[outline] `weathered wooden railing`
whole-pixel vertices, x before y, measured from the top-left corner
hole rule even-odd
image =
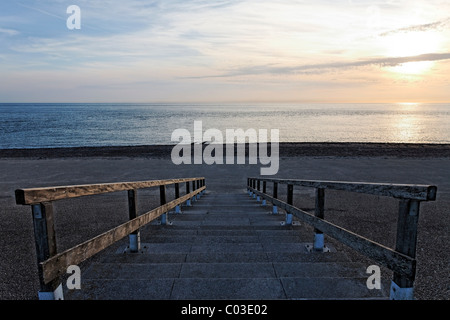
[[[139,228],[161,216],[161,224],[167,224],[167,213],[174,208],[176,212],[180,212],[180,206],[185,202],[189,207],[192,200],[198,199],[200,195],[206,189],[204,177],[191,178],[129,182],[50,187],[40,188],[19,189],[15,190],[16,203],[22,205],[31,205],[40,284],[39,299],[46,300],[63,298],[63,292],[60,278],[67,270],[69,266],[78,264],[123,238],[129,235],[131,253],[139,251],[140,245]],[[63,252],[57,254],[56,237],[54,223],[53,201],[90,195],[96,195],[118,191],[128,191],[129,221],[122,224],[93,238]],[[137,215],[137,189],[160,187],[160,206],[141,215]],[[175,185],[175,199],[168,203],[166,199],[166,185]],[[180,197],[180,186],[184,182],[186,186],[186,194]]]
[[[432,185],[388,184],[349,182],[299,180],[262,178],[255,178],[247,178],[247,189],[251,196],[270,201],[273,205],[273,213],[277,213],[277,206],[286,211],[286,224],[292,224],[292,214],[314,227],[314,233],[313,250],[318,251],[323,251],[324,245],[324,233],[367,256],[394,271],[393,279],[391,283],[390,294],[390,299],[413,299],[413,287],[416,271],[416,249],[417,229],[420,201],[432,201],[436,200],[437,187]],[[392,197],[399,199],[399,206],[395,250],[356,234],[325,220],[324,213],[324,205],[325,189],[330,189]],[[298,186],[316,188],[314,215],[298,208],[293,205],[293,193],[294,185]],[[286,201],[278,199],[278,184],[287,184]],[[266,183],[273,183],[272,196],[266,193]]]

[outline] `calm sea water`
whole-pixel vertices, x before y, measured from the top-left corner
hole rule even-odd
[[[186,129],[194,135],[194,121],[202,121],[203,131],[214,128],[220,130],[225,135],[226,129],[278,129],[280,142],[378,142],[431,143],[450,143],[450,104],[199,104],[84,104],[0,104],[0,148],[30,148],[53,147],[141,145],[158,144],[175,144],[179,141],[171,141],[172,132],[178,128]]]

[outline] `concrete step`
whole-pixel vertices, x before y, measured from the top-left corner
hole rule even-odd
[[[384,292],[386,285],[383,285],[383,290],[368,290],[366,284],[366,278],[253,278],[230,278],[214,279],[184,278],[184,279],[174,279],[172,290],[168,299],[212,299],[283,299],[384,299]]]
[[[369,290],[366,285],[366,278],[255,278],[167,278],[161,277],[152,279],[87,279],[83,281],[83,286],[81,290],[71,290],[65,293],[65,299],[126,300],[164,300],[168,299],[185,300],[215,300],[219,299],[236,300],[308,299],[318,300],[323,299],[386,299],[386,292],[389,288],[387,283],[382,283],[382,289]]]
[[[362,278],[366,276],[366,266],[360,263],[348,262],[337,264],[333,264],[322,262],[222,262],[183,262],[161,263],[136,263],[118,264],[114,262],[104,262],[100,263],[92,263],[84,279],[114,279],[118,280],[131,279],[177,278],[300,278]]]
[[[239,262],[243,263],[260,262],[270,262],[274,263],[281,262],[303,262],[308,263],[332,262],[334,263],[349,262],[350,260],[346,254],[342,252],[330,252],[325,254],[317,253],[281,252],[257,252],[253,251],[245,252],[210,252],[191,252],[187,253],[183,252],[162,252],[158,253],[145,251],[144,253],[121,253],[104,256],[101,261],[107,263],[127,264],[140,263],[181,263],[185,262],[210,263],[222,263]]]
[[[221,225],[216,227],[213,225],[202,224],[203,228],[188,228],[168,230],[161,231],[161,230],[154,231],[144,230],[140,232],[140,237],[142,242],[156,243],[161,242],[199,243],[204,242],[210,243],[219,242],[237,242],[244,243],[249,242],[253,243],[258,242],[266,243],[273,242],[308,242],[313,240],[313,235],[311,231],[307,233],[292,229],[281,230],[277,224],[275,228],[270,228],[248,227],[243,227],[237,226],[237,228],[227,227]]]

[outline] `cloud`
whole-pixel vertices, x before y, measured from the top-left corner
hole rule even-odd
[[[0,28],[0,33],[8,35],[8,36],[12,36],[20,34],[20,32],[16,30],[4,28]]]
[[[277,66],[272,64],[246,67],[234,70],[221,75],[196,77],[192,78],[216,78],[242,76],[269,74],[277,75],[284,74],[318,74],[333,69],[348,69],[368,66],[391,67],[397,66],[408,62],[431,61],[447,60],[450,59],[450,53],[430,53],[413,56],[399,57],[388,57],[368,59],[349,62],[336,62],[316,64],[305,65],[286,67]]]
[[[450,25],[450,18],[445,19],[434,22],[426,24],[411,25],[411,26],[406,27],[388,31],[380,34],[380,36],[386,36],[398,33],[413,32],[421,32],[443,28],[444,28]]]
[[[20,90],[40,90],[46,85],[46,94],[53,97],[53,92],[64,86],[66,94],[74,88],[85,99],[106,96],[106,89],[133,99],[138,96],[164,100],[163,94],[169,99],[174,95],[193,97],[204,92],[213,99],[225,99],[232,92],[244,97],[249,86],[255,90],[245,99],[259,98],[257,92],[274,92],[278,90],[292,90],[292,96],[298,94],[299,86],[325,88],[325,86],[346,88],[351,80],[351,86],[368,81],[386,81],[374,70],[409,62],[429,60],[433,61],[450,59],[450,51],[445,41],[447,34],[438,34],[439,46],[418,45],[430,52],[445,52],[418,55],[421,51],[391,51],[390,46],[395,42],[381,36],[393,34],[402,36],[409,31],[414,38],[418,31],[449,31],[450,15],[445,15],[445,7],[439,4],[441,16],[436,15],[437,4],[428,0],[418,20],[411,16],[411,4],[405,0],[397,1],[387,8],[379,4],[381,25],[367,29],[366,3],[337,4],[329,0],[310,2],[299,0],[260,1],[238,0],[154,0],[150,1],[134,0],[125,1],[111,0],[98,1],[82,0],[71,2],[64,0],[16,0],[0,5],[0,37],[2,41],[0,56],[0,68],[21,80],[14,83],[18,97],[25,96]],[[67,5],[78,4],[82,11],[82,30],[73,31],[66,28]],[[347,75],[336,71],[351,70]],[[419,36],[427,37],[430,33],[422,32]],[[29,78],[26,86],[20,83]],[[7,94],[3,87],[0,94]],[[285,100],[284,92],[279,96]],[[246,75],[254,81],[247,81]],[[447,73],[439,70],[439,75]],[[418,24],[423,21],[432,23]]]
[[[60,20],[66,20],[66,18],[62,15],[57,15],[43,9],[27,5],[24,4],[19,2],[16,2],[18,5],[28,9],[34,10],[34,11],[42,13],[42,14],[56,18]]]

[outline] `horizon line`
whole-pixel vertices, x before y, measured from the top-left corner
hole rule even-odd
[[[258,104],[273,103],[286,104],[290,103],[295,104],[307,103],[320,104],[378,104],[382,103],[399,104],[443,104],[450,103],[450,101],[432,100],[434,101],[420,101],[406,100],[396,101],[385,100],[373,102],[363,101],[348,101],[302,100],[292,100],[280,101],[276,100],[258,101],[247,100],[237,101],[164,101],[8,101],[0,102],[0,104]]]

